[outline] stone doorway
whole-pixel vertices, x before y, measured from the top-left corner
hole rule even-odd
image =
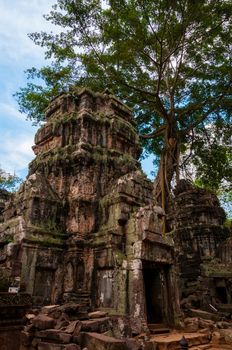
[[[218,301],[223,304],[227,304],[228,303],[227,292],[226,288],[224,287],[216,287],[216,295],[217,301]]]
[[[156,264],[144,264],[143,273],[145,292],[146,307],[147,319],[148,324],[163,324],[168,325],[171,323],[170,316],[170,303],[169,278],[169,271],[168,266],[164,266]]]
[[[34,291],[33,293],[34,301],[39,304],[46,304],[50,302],[51,297],[52,287],[54,279],[54,271],[50,269],[44,268],[37,268],[35,274]]]

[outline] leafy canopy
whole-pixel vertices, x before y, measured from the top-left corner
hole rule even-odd
[[[46,58],[52,60],[52,64],[38,70],[34,68],[28,70],[28,85],[16,93],[21,111],[26,113],[30,119],[39,122],[44,118],[43,112],[51,97],[62,91],[68,91],[71,86],[87,86],[95,90],[103,90],[107,87],[133,108],[139,131],[144,135],[144,144],[147,152],[154,152],[158,155],[166,153],[166,157],[173,158],[173,170],[168,172],[171,163],[166,162],[166,175],[170,174],[168,181],[172,178],[175,164],[179,164],[179,152],[183,144],[190,143],[198,155],[200,168],[205,175],[208,170],[203,167],[212,160],[203,161],[205,154],[203,145],[207,139],[206,124],[221,126],[219,130],[231,131],[231,123],[232,101],[231,97],[232,5],[231,0],[110,0],[106,3],[99,0],[58,0],[52,10],[45,18],[60,28],[59,34],[41,32],[28,35],[36,44],[46,48]],[[217,139],[211,149],[212,158],[228,151],[228,147],[218,146]],[[173,138],[177,147],[175,152],[167,152]],[[202,138],[195,137],[197,128]]]
[[[0,167],[0,190],[5,190],[14,191],[21,181],[21,179],[14,174],[14,175],[7,173],[2,169]]]

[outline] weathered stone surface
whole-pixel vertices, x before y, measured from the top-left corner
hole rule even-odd
[[[208,310],[214,311],[210,306],[211,305],[216,308],[218,303],[228,303],[226,295],[230,295],[231,291],[231,267],[227,242],[228,232],[224,226],[225,214],[219,203],[218,198],[212,193],[206,190],[195,187],[188,181],[182,179],[177,186],[175,191],[175,197],[172,205],[170,204],[172,208],[169,212],[168,219],[176,247],[179,253],[177,260],[179,268],[181,281],[181,290],[182,308],[186,311],[192,308]]]
[[[71,334],[78,335],[82,327],[82,322],[78,320],[70,322],[68,326],[65,328],[65,332],[69,334]]]
[[[127,349],[125,341],[110,337],[106,336],[102,334],[94,333],[83,333],[82,338],[82,345],[87,347],[88,350],[96,350],[94,349],[103,350],[125,350]]]
[[[220,329],[219,331],[221,338],[223,338],[225,343],[228,344],[232,345],[232,329]]]
[[[218,316],[209,312],[203,310],[197,309],[190,309],[189,311],[189,315],[190,313],[192,317],[199,317],[206,320],[212,320],[214,321],[218,319]]]
[[[185,327],[186,328],[184,328],[186,332],[197,332],[199,328],[199,319],[196,317],[192,317],[194,318],[188,318],[184,319]]]
[[[126,346],[127,350],[139,350],[141,348],[141,344],[139,342],[132,338],[128,338],[130,339],[126,339]]]
[[[71,339],[71,335],[56,329],[47,329],[45,330],[36,332],[35,335],[37,337],[43,339],[50,340],[54,340],[61,343],[69,343]]]
[[[32,319],[32,324],[38,329],[43,330],[51,328],[55,325],[55,323],[54,319],[45,315],[41,314],[39,314],[39,315]]]
[[[54,311],[56,311],[59,307],[59,305],[45,305],[47,306],[43,306],[41,310],[41,313],[47,314],[48,315],[52,313],[54,313]]]
[[[88,313],[89,318],[92,319],[98,318],[105,317],[107,316],[107,312],[97,310],[97,311],[92,312]]]
[[[207,320],[199,318],[199,327],[203,329],[209,329],[213,330],[216,329],[217,325],[216,326],[215,321],[211,320]]]
[[[110,318],[106,317],[103,318],[91,320],[86,320],[82,321],[82,331],[92,332],[96,332],[103,333],[109,330],[110,326]]]
[[[42,342],[38,344],[38,350],[81,350],[80,346],[79,346],[76,344],[64,344],[64,345],[52,343]]]

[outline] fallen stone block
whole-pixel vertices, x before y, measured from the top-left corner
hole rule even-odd
[[[61,343],[70,343],[71,337],[71,335],[56,329],[47,329],[35,333],[35,336],[42,339],[53,340],[54,340]]]
[[[231,344],[232,346],[232,329],[220,329],[219,332],[221,336],[224,340],[226,344]]]
[[[41,330],[48,329],[50,329],[54,327],[55,323],[54,319],[50,317],[43,314],[39,314],[39,315],[32,319],[32,324],[37,328]]]
[[[38,350],[81,350],[80,346],[76,344],[59,344],[44,342],[42,342],[38,344]]]
[[[208,320],[218,321],[219,316],[215,314],[202,310],[198,309],[190,309],[188,312],[191,317],[196,317]]]
[[[88,332],[96,332],[103,333],[109,330],[110,328],[110,318],[106,317],[104,318],[89,320],[83,320],[82,323],[82,330]]]
[[[215,322],[211,320],[208,320],[202,319],[200,317],[199,322],[199,327],[205,329],[203,328],[214,329],[215,327]]]
[[[87,347],[88,350],[127,350],[126,341],[122,340],[96,333],[82,333],[82,347]]]
[[[184,319],[185,327],[185,331],[188,332],[197,332],[199,328],[199,321],[197,317],[194,317],[190,318],[186,318]]]
[[[232,324],[228,322],[224,321],[218,321],[220,322],[216,322],[218,323],[216,324],[219,329],[225,329],[232,328]]]
[[[41,313],[48,314],[53,311],[59,307],[61,306],[57,304],[54,305],[47,305],[42,307],[41,312]]]
[[[79,334],[82,327],[82,322],[79,320],[74,321],[70,322],[68,326],[66,327],[64,331],[69,334],[79,335],[77,334]]]
[[[132,338],[127,338],[126,341],[126,346],[128,350],[138,350],[142,347],[140,347],[140,343],[134,339]]]
[[[99,311],[96,311],[88,313],[89,318],[92,319],[98,318],[105,317],[109,314],[108,313],[103,311],[97,310]]]

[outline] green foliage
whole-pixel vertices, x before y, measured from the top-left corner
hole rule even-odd
[[[12,175],[6,172],[0,168],[0,189],[4,189],[7,190],[12,191],[16,190],[17,187],[22,180],[18,177],[16,175]]]
[[[103,6],[100,0],[57,0],[52,11],[45,18],[62,29],[59,34],[41,32],[28,35],[36,44],[46,48],[46,57],[53,60],[52,65],[38,70],[34,68],[28,71],[29,84],[16,94],[19,102],[20,109],[36,122],[43,120],[45,107],[50,99],[62,90],[67,91],[71,85],[87,86],[95,90],[103,90],[107,87],[133,108],[139,130],[144,136],[144,147],[148,153],[153,152],[159,156],[170,147],[169,140],[174,138],[179,145],[190,142],[191,136],[196,129],[203,130],[206,124],[217,123],[219,129],[225,131],[224,126],[230,124],[232,112],[231,85],[232,4],[230,0],[206,1],[200,0],[196,1],[188,0],[175,1],[171,0],[110,0]],[[227,150],[216,143],[211,148],[211,155],[206,159],[199,142],[192,142],[192,147],[196,147],[200,161],[196,165],[205,177],[204,181],[208,182],[206,166],[216,155],[220,160]],[[173,157],[173,165],[178,160]],[[217,173],[217,181],[221,181],[220,177]],[[42,79],[42,84],[36,83]],[[172,175],[172,171],[166,171]]]
[[[68,86],[73,83],[73,75],[74,73],[70,67],[63,67],[58,64],[60,63],[55,63],[50,66],[42,67],[39,71],[34,67],[26,71],[28,82],[27,86],[22,88],[14,95],[19,102],[20,112],[28,114],[28,119],[32,120],[36,124],[44,119],[44,112],[50,100],[55,96],[62,92],[68,90]],[[32,83],[31,81],[36,81],[36,83]]]
[[[194,166],[195,172],[194,176],[196,185],[203,188],[207,188],[217,194],[224,209],[226,210],[228,217],[232,217],[232,164],[231,141],[231,137],[232,125],[228,124],[220,125],[215,124],[211,125],[204,129],[198,131],[198,134],[194,136],[193,154],[187,165],[190,166],[190,162]]]

